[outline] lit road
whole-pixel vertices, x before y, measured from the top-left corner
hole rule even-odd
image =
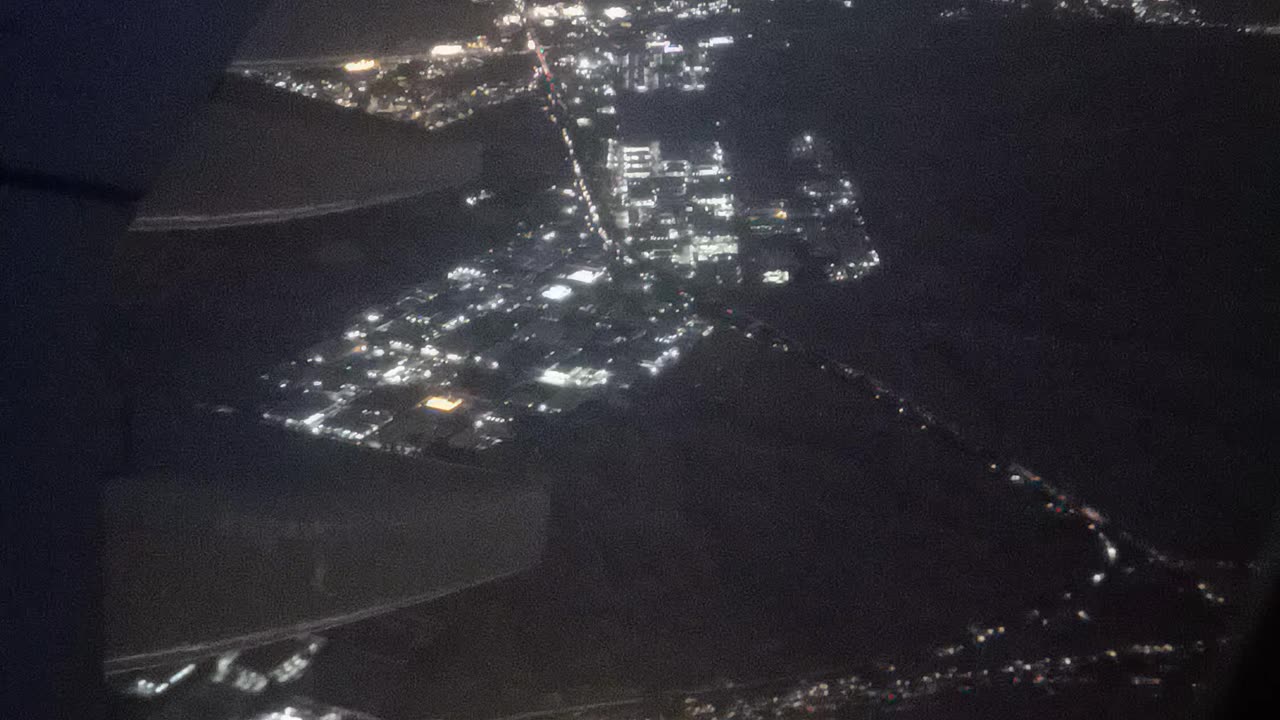
[[[918,408],[863,372],[835,359],[805,348],[801,344],[756,318],[715,302],[704,304],[709,313],[753,340],[783,351],[800,354],[813,366],[855,386],[876,401],[897,403],[898,413],[917,430],[944,436],[968,455],[981,461],[996,478],[1015,484],[1029,483],[1039,489],[1047,512],[1073,517],[1079,520],[1081,528],[1094,535],[1099,554],[1096,571],[1081,579],[1083,591],[1094,590],[1108,579],[1108,570],[1117,565],[1122,555],[1131,554],[1168,567],[1185,569],[1185,564],[1124,532],[1118,535],[1128,547],[1123,554],[1117,541],[1104,533],[1103,528],[1108,524],[1101,513],[1012,460],[1000,458],[966,440],[953,427],[940,422],[931,412]],[[556,80],[545,55],[543,46],[530,26],[526,25],[529,43],[548,82],[548,98],[552,105],[551,118],[559,126],[573,165],[579,190],[590,206],[594,207],[568,130],[570,106],[559,97],[561,83]],[[1204,582],[1189,575],[1186,579],[1210,603],[1221,605],[1226,600],[1210,591]],[[592,225],[603,235],[598,216],[592,213]]]
[[[1103,530],[1110,525],[1104,514],[1015,461],[1000,458],[966,440],[954,430],[937,420],[931,412],[920,410],[879,381],[872,380],[867,374],[835,359],[805,348],[764,322],[737,309],[709,302],[709,309],[721,318],[722,323],[742,333],[746,338],[783,352],[796,353],[809,360],[809,364],[851,385],[877,402],[896,403],[899,415],[919,432],[940,434],[950,440],[967,455],[981,461],[997,480],[1016,485],[1029,485],[1037,489],[1047,512],[1074,518],[1081,528],[1095,538],[1098,555],[1095,571],[1082,580],[1078,596],[1087,595],[1102,585],[1124,557],[1140,557],[1150,563],[1173,571],[1182,577],[1181,584],[1199,594],[1211,606],[1224,606],[1228,600],[1195,574],[1196,563],[1174,557],[1124,530],[1116,531],[1114,539]]]

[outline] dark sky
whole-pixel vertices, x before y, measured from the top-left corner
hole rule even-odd
[[[265,9],[257,26],[239,47],[238,57],[242,59],[261,59],[370,53],[418,49],[444,39],[482,33],[489,27],[490,19],[502,5],[479,5],[467,0],[273,0]]]
[[[417,50],[444,39],[479,34],[487,30],[494,15],[507,7],[505,0],[485,0],[486,4],[477,4],[469,0],[273,0],[264,11],[257,27],[242,43],[238,54],[241,59],[263,59],[355,54]],[[1213,19],[1236,20],[1261,19],[1274,20],[1280,17],[1280,0],[1186,0]],[[939,0],[894,0],[893,4],[916,1],[922,5],[937,4]]]

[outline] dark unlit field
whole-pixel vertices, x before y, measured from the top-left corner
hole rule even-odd
[[[1098,552],[1086,537],[962,454],[899,419],[894,403],[860,398],[850,386],[803,364],[797,355],[768,349],[721,328],[626,411],[600,407],[548,428],[547,437],[524,451],[552,490],[552,520],[547,558],[538,572],[477,593],[473,602],[448,604],[431,615],[444,629],[431,649],[410,657],[406,683],[379,710],[408,715],[423,702],[440,712],[528,710],[546,702],[594,700],[636,692],[916,656],[939,644],[963,640],[969,621],[1000,623],[1080,582]],[[336,663],[351,662],[340,641],[332,647]]]

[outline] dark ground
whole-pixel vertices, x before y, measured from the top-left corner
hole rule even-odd
[[[528,470],[552,489],[553,505],[548,553],[540,570],[421,613],[440,629],[428,647],[372,662],[362,652],[381,624],[339,632],[315,684],[320,697],[393,717],[490,715],[732,679],[765,677],[898,658],[961,638],[969,621],[1001,624],[1029,607],[1047,607],[1064,590],[1081,584],[1098,552],[1087,535],[991,475],[977,460],[966,458],[901,418],[892,402],[864,399],[788,354],[771,351],[722,329],[629,409],[589,411],[527,446]],[[352,673],[379,679],[361,688]]]
[[[706,102],[736,109],[727,116],[727,151],[749,188],[795,132],[813,128],[836,141],[864,184],[866,218],[886,266],[855,288],[793,289],[749,301],[752,308],[791,334],[864,368],[989,444],[1011,453],[1114,513],[1124,524],[1175,550],[1209,556],[1252,558],[1276,506],[1275,453],[1269,430],[1280,418],[1277,353],[1280,266],[1273,234],[1280,205],[1280,92],[1272,81],[1280,72],[1280,43],[1181,31],[997,21],[941,25],[883,34],[876,28],[840,36],[809,27],[803,42],[746,63],[727,58]]]
[[[897,390],[953,420],[979,441],[1014,455],[1113,512],[1131,527],[1169,548],[1205,556],[1253,558],[1278,504],[1269,428],[1280,419],[1280,396],[1273,380],[1280,372],[1280,262],[1272,234],[1280,219],[1280,89],[1280,42],[1221,33],[1082,23],[1048,23],[1022,16],[953,23],[928,23],[909,11],[887,19],[806,4],[789,10],[722,57],[704,96],[650,94],[625,100],[623,132],[645,136],[714,135],[722,137],[742,199],[773,196],[790,137],[813,130],[829,138],[863,185],[869,230],[886,265],[865,281],[847,288],[805,288],[740,299],[783,331],[881,377]]]

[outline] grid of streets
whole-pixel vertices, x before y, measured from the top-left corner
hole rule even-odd
[[[528,61],[546,92],[545,115],[561,134],[574,177],[548,191],[559,209],[557,216],[452,269],[442,280],[422,282],[383,306],[365,308],[337,337],[322,341],[263,375],[271,391],[260,415],[265,421],[296,431],[406,455],[473,455],[513,438],[525,417],[564,415],[591,401],[608,403],[650,381],[713,329],[713,322],[695,313],[694,295],[722,286],[744,283],[784,284],[801,277],[833,282],[856,279],[879,263],[858,210],[859,192],[854,178],[834,161],[830,144],[808,132],[793,140],[783,172],[793,188],[789,195],[747,204],[735,196],[731,163],[720,143],[640,140],[618,136],[615,98],[628,92],[700,92],[719,52],[735,44],[725,31],[683,41],[617,7],[592,15],[578,5],[531,6],[515,3],[515,12],[498,18],[493,37],[437,46],[425,56],[353,60],[325,71],[346,80],[321,83],[317,71],[247,71],[268,82],[347,105],[358,95],[369,112],[385,111],[389,101],[369,88],[400,87],[398,103],[418,80],[438,82],[523,55],[511,81],[527,83]],[[725,0],[652,6],[644,13],[658,19],[699,20],[736,11]],[[489,200],[493,192],[483,189],[464,199],[470,208]],[[484,98],[487,84],[463,94]],[[551,52],[534,31],[543,32],[556,49]],[[401,118],[421,123],[421,112]]]

